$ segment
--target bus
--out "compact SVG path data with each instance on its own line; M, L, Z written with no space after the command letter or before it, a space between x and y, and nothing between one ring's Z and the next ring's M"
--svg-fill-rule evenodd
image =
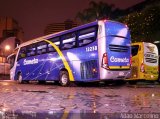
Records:
M131 45L132 59L131 78L127 80L130 80L130 83L135 83L139 80L141 80L156 81L158 78L158 59L159 61L158 54L158 50L157 46L152 43L144 42L138 42L136 43L132 43Z
M47 81L52 81L59 82L62 86L66 86L75 81L86 82L100 81L115 80L123 80L130 77L131 73L131 43L130 32L127 25L115 21L107 20L101 20L82 25L71 29L56 33L51 34L34 39L26 42L18 46L15 50L13 54L8 57L11 64L10 76L11 80L16 80L20 83L27 81L36 80L40 82Z
M158 47L159 59L159 76L158 80L160 83L160 41L155 41L154 44Z

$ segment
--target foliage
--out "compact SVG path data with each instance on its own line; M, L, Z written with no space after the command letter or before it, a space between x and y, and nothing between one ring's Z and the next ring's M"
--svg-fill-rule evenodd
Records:
M140 12L135 12L123 17L119 19L119 21L124 23L128 25L131 31L131 36L133 40L132 42L143 41L150 42L154 42L155 40L159 40L160 38L159 31L160 33L160 19L159 21L160 15L160 5L151 5L153 6L149 6L144 9ZM158 37L159 35L159 39Z
M154 4L149 5L143 9L139 12L134 12L125 16L121 17L118 19L117 20L123 23L127 24L131 32L131 34L132 42L143 41L149 42L153 42L157 40L160 40L160 18L160 3L159 1ZM102 2L98 2L92 1L89 4L89 8L85 9L81 12L78 13L76 17L78 19L83 23L85 23L97 20L106 18L109 19L114 19L125 14L125 9L124 11L116 8L116 10L114 5L110 5L106 3Z
M84 23L94 21L98 19L109 18L110 18L114 10L113 11L114 5L110 4L112 5L110 5L101 1L97 3L98 2L92 1L89 3L89 8L85 9L81 12L78 12L76 18L80 20L80 21Z

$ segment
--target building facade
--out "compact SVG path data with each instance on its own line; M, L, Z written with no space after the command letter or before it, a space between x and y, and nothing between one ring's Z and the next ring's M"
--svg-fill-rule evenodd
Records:
M0 39L4 39L10 37L17 37L19 39L23 39L24 34L22 28L20 27L19 26L17 21L10 17L0 17Z
M44 31L44 34L47 35L53 33L59 32L65 30L70 29L74 27L78 26L78 23L75 22L71 20L67 20L62 23L52 23L47 25Z
M20 44L20 41L21 43L24 36L24 33L21 27L19 27L18 22L12 18L10 17L0 17L0 75L3 74L9 74L9 64L7 62L7 56L11 54L18 44Z
M12 18L10 17L0 17L0 55L2 55L3 50L4 52L4 48L3 48L5 43L3 42L7 42L5 41L9 38L13 39L14 43L15 41L20 43L24 37L24 33L21 27L19 27L18 22ZM11 41L10 44L7 44L13 47L13 43ZM14 48L17 46L14 44L15 47Z

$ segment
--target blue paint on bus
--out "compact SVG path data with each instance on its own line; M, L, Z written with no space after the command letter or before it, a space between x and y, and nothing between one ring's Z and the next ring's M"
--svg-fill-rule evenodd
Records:
M105 80L112 79L122 79L130 77L130 54L131 56L130 47L131 40L130 37L130 33L126 25L117 22L109 21L98 21L87 24L65 31L59 33L53 34L36 39L20 45L16 54L15 64L11 70L12 74L13 80L17 80L19 72L21 73L23 80L59 80L60 72L65 68L64 61L67 61L68 64L75 81L81 81L85 82ZM57 46L64 57L60 56L60 55L49 43L44 40L48 40L57 45Z

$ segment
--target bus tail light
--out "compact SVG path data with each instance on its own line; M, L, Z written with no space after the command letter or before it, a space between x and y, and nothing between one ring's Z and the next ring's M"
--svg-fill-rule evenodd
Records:
M104 53L102 59L102 67L106 69L109 69L108 62L108 58L107 53Z
M143 63L142 62L140 69L140 70L143 74L145 72L145 68Z
M130 66L132 66L132 56L130 56Z

